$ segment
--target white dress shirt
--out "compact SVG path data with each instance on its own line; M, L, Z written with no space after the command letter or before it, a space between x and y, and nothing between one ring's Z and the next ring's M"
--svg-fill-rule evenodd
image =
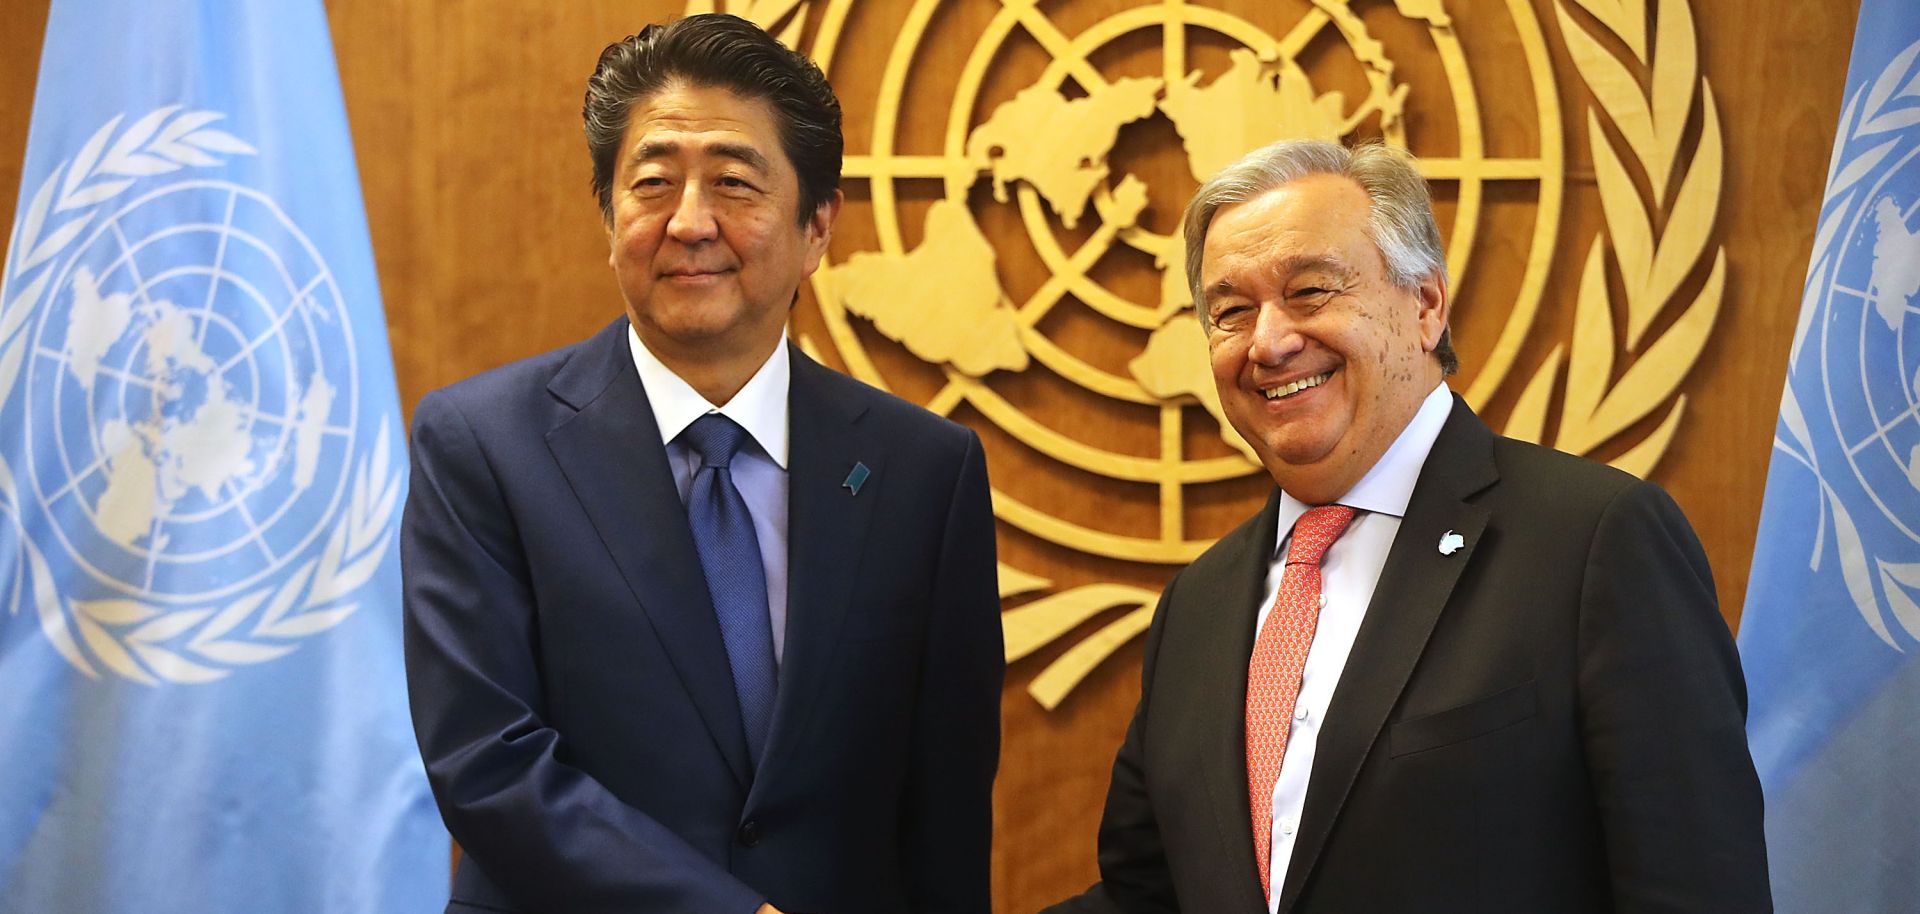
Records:
M693 449L675 439L692 423L708 413L720 413L743 427L754 446L743 446L730 464L730 473L752 517L765 575L776 665L783 657L787 609L789 392L791 364L784 331L779 345L752 377L724 406L714 406L650 352L630 325L629 340L632 356L656 421L683 505L701 462Z
M1285 754L1271 800L1271 892L1269 912L1278 912L1279 892L1287 874L1314 761L1318 732L1341 676L1422 467L1451 410L1452 398L1444 383L1430 393L1412 419L1381 458L1337 503L1357 509L1354 519L1324 555L1321 568L1322 606L1306 663ZM1256 637L1271 611L1281 586L1285 552L1295 522L1311 507L1282 492L1278 515L1277 542L1267 578L1265 599L1256 621Z

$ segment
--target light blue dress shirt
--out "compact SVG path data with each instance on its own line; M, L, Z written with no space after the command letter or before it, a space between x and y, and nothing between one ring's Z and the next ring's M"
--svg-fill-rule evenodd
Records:
M705 414L718 412L745 428L752 446L744 445L731 464L731 475L751 514L765 574L776 664L783 658L787 611L789 502L788 447L788 403L791 369L784 332L779 346L740 391L723 406L713 405L653 355L629 326L629 340L632 356L656 420L680 497L684 504L700 462L697 453L676 439L684 429Z

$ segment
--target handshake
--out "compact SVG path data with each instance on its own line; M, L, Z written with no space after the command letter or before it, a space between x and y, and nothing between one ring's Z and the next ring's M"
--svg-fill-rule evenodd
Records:
M454 881L452 911L987 911L1004 662L991 491L981 442L974 432L820 366L784 341L789 305L823 258L841 204L839 104L817 66L738 17L696 14L609 45L588 82L584 118L611 267L627 313L588 340L431 392L414 411L412 482L401 531L407 663L415 731L441 814L466 853ZM1445 384L1455 370L1445 252L1418 163L1391 147L1288 140L1256 150L1204 183L1184 214L1187 273L1223 413L1273 479L1268 503L1167 585L1148 629L1140 701L1115 762L1096 849L1101 881L1051 911L1119 912L1766 910L1768 893L1759 786L1743 738L1744 684L1696 537L1666 493L1614 470L1494 435Z

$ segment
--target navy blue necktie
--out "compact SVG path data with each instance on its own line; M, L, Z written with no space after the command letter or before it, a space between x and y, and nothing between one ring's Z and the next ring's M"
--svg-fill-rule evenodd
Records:
M764 752L778 683L768 595L760 550L749 511L731 476L730 463L746 439L746 430L723 415L710 413L693 422L679 437L699 455L701 463L693 478L687 504L690 525L729 661L749 751L756 768Z

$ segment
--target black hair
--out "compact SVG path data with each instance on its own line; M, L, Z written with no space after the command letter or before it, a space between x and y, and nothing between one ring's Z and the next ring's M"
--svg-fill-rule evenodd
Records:
M676 83L725 88L742 97L767 101L775 113L782 148L799 178L799 224L804 226L819 206L831 200L839 187L843 148L840 105L824 74L812 61L785 46L752 22L727 14L699 14L665 24L655 24L606 48L601 54L586 89L582 115L593 167L592 186L604 218L611 222L613 178L632 107Z

